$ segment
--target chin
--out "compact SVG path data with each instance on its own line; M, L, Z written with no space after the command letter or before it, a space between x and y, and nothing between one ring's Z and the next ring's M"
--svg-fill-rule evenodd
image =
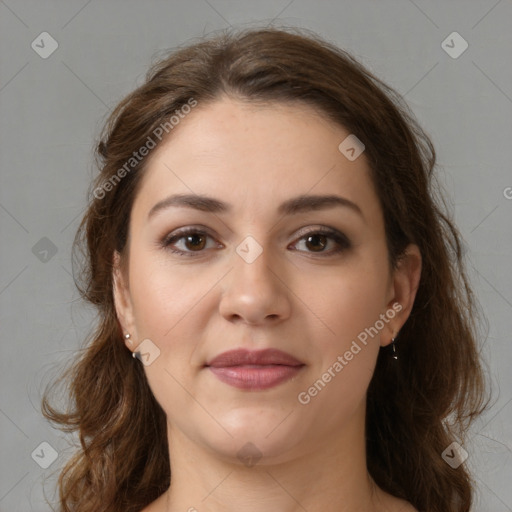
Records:
M249 407L240 409L232 410L226 415L219 417L219 421L231 435L222 430L222 434L212 438L213 431L206 432L203 441L216 455L227 461L243 464L249 467L257 463L261 465L283 463L290 459L290 454L304 450L305 433L301 427L295 423L297 419L289 411L281 410L266 410L259 406L254 408Z

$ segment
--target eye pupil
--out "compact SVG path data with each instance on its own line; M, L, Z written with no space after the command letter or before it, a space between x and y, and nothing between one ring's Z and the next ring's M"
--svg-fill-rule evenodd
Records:
M319 252L323 250L327 245L327 236L320 234L315 234L307 237L306 244L308 248L314 252Z
M188 249L193 250L200 250L204 248L206 242L206 238L203 236L199 234L192 234L186 236L186 244Z

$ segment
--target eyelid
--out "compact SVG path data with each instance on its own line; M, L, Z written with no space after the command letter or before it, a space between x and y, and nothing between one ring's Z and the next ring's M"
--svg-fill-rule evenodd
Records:
M225 246L217 240L209 231L209 229L203 226L188 226L176 229L162 238L159 245L160 245L164 248L176 253L187 255L198 255L205 252L204 250L200 251L186 251L175 248L171 248L171 242L180 240L190 234L197 234L214 240L217 245L217 248L222 248Z
M167 234L163 238L162 242L167 242L175 238L179 238L185 236L189 234L199 234L208 236L212 238L215 238L211 233L209 229L204 226L198 225L192 225L190 226L186 226L178 228Z
M311 225L301 228L295 232L296 239L312 234L319 234L317 233L328 235L336 235L347 238L345 234L337 229L327 226L322 225Z
M337 229L325 226L319 225L314 227L309 226L298 231L296 235L296 240L291 244L295 244L302 240L309 235L314 235L319 234L330 238L338 244L338 249L328 252L316 252L299 251L308 254L326 255L325 256L337 254L352 247L352 242L345 234Z

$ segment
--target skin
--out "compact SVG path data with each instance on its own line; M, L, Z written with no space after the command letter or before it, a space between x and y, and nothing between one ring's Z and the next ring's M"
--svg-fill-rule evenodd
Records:
M126 346L132 352L143 339L150 339L161 353L145 370L153 393L167 415L172 479L171 488L143 512L204 511L264 511L411 512L414 507L378 489L367 472L364 436L366 394L381 346L388 345L410 315L421 272L419 248L411 244L398 268L393 271L388 262L383 216L364 154L350 162L337 148L350 133L305 104L256 105L225 97L210 104L197 106L173 131L170 138L152 153L131 213L127 262L115 257L115 296L117 312L124 331L132 335ZM206 361L227 350L242 347L251 349L278 348L306 363L297 376L268 390L257 391L240 390L220 381L204 365ZM402 308L349 362L306 406L297 400L349 348L354 339L398 303ZM361 213L343 205L282 216L277 209L282 202L301 195L338 195L356 203ZM212 213L176 205L147 216L155 204L174 194L200 194L231 204L231 211ZM175 240L173 246L193 255L175 254L160 241L186 226L201 227L210 237ZM334 239L306 238L321 226L333 228L345 234L351 245L337 253ZM253 263L246 262L235 250L249 234L263 250ZM249 468L236 455L250 441L262 456Z

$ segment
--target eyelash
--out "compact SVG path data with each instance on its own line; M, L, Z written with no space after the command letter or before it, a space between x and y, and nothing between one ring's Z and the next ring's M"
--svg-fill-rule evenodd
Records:
M310 236L316 235L325 236L332 240L338 244L337 248L328 252L300 251L298 252L305 252L322 257L328 257L336 255L351 248L351 244L348 238L342 233L336 230L329 228L317 228L303 233L297 241L301 241ZM189 235L199 235L205 237L214 238L203 230L196 228L186 228L170 236L165 237L161 242L161 246L165 249L177 254L189 257L193 257L204 252L204 249L199 251L185 251L171 247L173 244Z

